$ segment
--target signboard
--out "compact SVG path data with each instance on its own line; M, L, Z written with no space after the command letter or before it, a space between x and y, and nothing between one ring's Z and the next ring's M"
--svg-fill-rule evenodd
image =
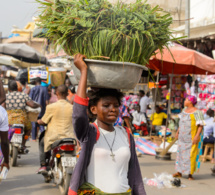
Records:
M43 80L47 80L48 76L48 71L40 70L30 70L29 73L29 77L31 79L29 80L34 79L38 77L42 79Z
M37 68L39 69L34 69L28 68L28 81L29 83L33 81L35 79L39 77L40 78L42 79L40 80L46 80L48 83L49 77L49 73L48 69L49 70L47 66L46 69L41 69Z

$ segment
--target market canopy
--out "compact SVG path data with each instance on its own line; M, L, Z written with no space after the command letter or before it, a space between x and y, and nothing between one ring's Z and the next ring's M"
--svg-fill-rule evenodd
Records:
M39 53L38 51L31 47L25 44L17 44L11 43L8 43L4 44L0 44L0 53L2 54L11 56L24 62L33 63L37 63L42 64L49 65L49 63L46 57Z
M14 62L12 61L13 59L16 60L18 60L14 58L9 56L0 56L0 65L9 66L16 68L18 68Z
M41 66L41 64L37 63L32 63L24 62L10 56L0 56L0 65L10 66L18 69L19 68L23 68L34 67Z
M148 65L147 64L148 68L158 71L164 74L215 74L215 60L197 51L190 49L187 48L178 44L173 43L169 46L169 50L168 48L164 48L162 54L160 51L156 51L156 55L151 58Z

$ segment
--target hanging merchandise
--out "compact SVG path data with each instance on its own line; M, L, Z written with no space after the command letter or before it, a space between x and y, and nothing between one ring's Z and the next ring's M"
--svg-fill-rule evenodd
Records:
M215 110L215 75L210 75L206 76L197 76L197 79L199 83L198 88L197 100L198 100L197 106L203 113L207 113L206 112L209 108Z
M173 113L180 113L183 107L183 101L186 96L185 84L186 82L186 76L184 75L174 75L173 77L172 86L171 90L170 89L169 86L170 81L170 77L166 75L161 75L160 81L161 80L165 80L165 78L168 78L168 80L167 84L162 86L161 88L162 92L162 102L165 102L170 99L170 91L171 91L171 105L170 105L172 114Z

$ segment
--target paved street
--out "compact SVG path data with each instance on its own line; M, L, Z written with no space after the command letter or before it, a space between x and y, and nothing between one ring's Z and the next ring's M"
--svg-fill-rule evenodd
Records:
M42 175L37 175L36 172L39 166L38 151L37 143L31 141L26 144L31 146L29 155L23 156L18 161L18 167L10 169L7 180L2 182L0 185L0 194L3 195L60 195L58 188L52 183L48 184L44 183ZM189 181L186 179L182 179L182 183L186 185L186 188L160 189L153 187L146 186L146 190L148 195L177 195L181 194L186 195L214 195L215 191L215 177L211 176L211 172L210 169L213 165L209 163L203 163L199 174L194 175L196 179L195 181ZM153 177L153 173L160 173L164 172L173 173L174 171L174 161L160 161L151 156L144 156L138 159L140 162L143 178L146 177L150 178ZM173 155L173 160L175 157Z

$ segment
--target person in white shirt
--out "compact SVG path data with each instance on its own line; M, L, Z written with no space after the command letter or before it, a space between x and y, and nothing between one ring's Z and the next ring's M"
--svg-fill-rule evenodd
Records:
M146 116L147 109L149 109L150 98L147 96L146 96L144 91L142 90L139 91L140 101L140 112L144 114L147 120L147 114Z
M144 136L148 135L147 126L147 124L146 126L147 122L146 118L144 114L140 112L140 105L138 105L134 108L137 110L132 113L133 119L132 123L135 128L135 130L139 131L140 135L144 135Z

